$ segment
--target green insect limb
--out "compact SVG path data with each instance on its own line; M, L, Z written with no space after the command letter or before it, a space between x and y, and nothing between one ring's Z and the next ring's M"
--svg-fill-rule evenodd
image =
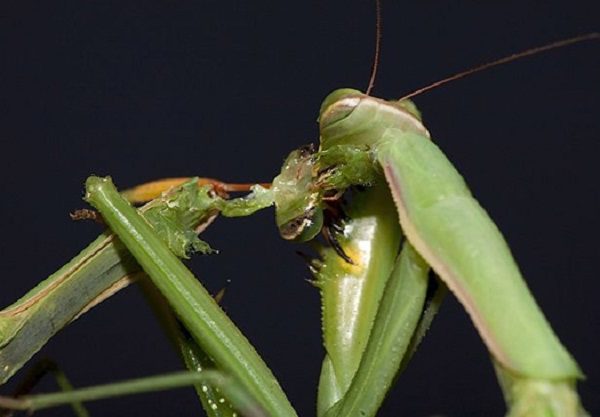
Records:
M192 274L160 239L145 220L119 195L109 179L90 177L86 184L86 199L100 212L107 223L118 236L159 289L198 344L215 362L218 366L237 380L242 386L270 415L283 417L296 415L275 378L251 345Z
M447 287L443 282L436 278L430 278L425 304L422 315L415 329L409 344L402 360L398 373L402 373L408 364L429 329L434 318L437 314L448 291Z
M94 306L115 293L143 274L138 264L125 247L111 233L103 233L77 256L10 306L0 312L0 384L5 382L18 370L58 331ZM159 232L174 252L185 257L190 250L209 250L190 229L204 228L216 215L215 207L219 202L206 187L200 189L190 182L177 193L169 193L145 206L141 210L150 222L159 228ZM171 225L180 224L173 228L164 227L167 223Z
M405 104L388 102L345 90L327 99L320 119L322 147L326 148L341 143L369 145L382 167L396 204L402 229L410 242L454 293L466 309L498 365L525 384L532 383L562 384L577 404L576 392L568 389L581 374L577 365L555 335L525 284L502 236L487 214L471 195L462 178L440 150L430 141L428 132ZM566 416L576 416L576 406ZM551 398L545 398L550 408L552 402Z
M399 208L404 214L404 229L409 231L414 243L464 304L494 356L506 368L515 372L533 377L550 379L581 376L576 364L555 336L521 277L517 267L502 236L485 212L470 195L460 177L435 146L419 135L405 134L402 141L391 146L381 145L381 158ZM429 175L424 174L422 167L418 168L420 176L416 175L415 165L425 162L424 157L428 161ZM424 186L429 186L428 191L422 191ZM438 179L444 177L443 185Z
M494 367L509 410L507 417L561 417L565 416L572 417L589 417L589 415L583 408L576 393L575 379L559 379L555 380L526 378L513 374L496 362Z
M322 325L326 358L323 366L318 401L318 415L322 415L344 396L350 385L361 360L385 285L392 270L400 245L401 233L396 217L395 208L383 180L381 178L379 184L365 191L355 193L346 211L347 218L342 223L343 229L337 239L342 250L353 262L347 262L331 247L324 247L319 250L320 259L313 262L315 269L315 285L320 289L322 300Z
M143 217L150 221L155 231L169 246L172 251L180 258L188 257L188 253L192 251L212 252L209 246L198 238L194 225L199 213L209 213L218 208L221 213L230 217L248 215L273 203L269 191L259 186L255 186L253 192L245 197L227 201L215 197L205 198L211 195L209 187L198 187L196 179L192 179L183 185L179 191L162 197L166 204L161 205L154 210L145 213ZM199 372L209 369L216 369L214 362L198 345L177 319L164 297L148 279L143 279L139 284L147 300L152 307L165 332L178 352L188 370ZM194 385L195 390L208 417L235 417L239 414L221 392L219 388L207 383Z
M429 280L428 276L429 268L427 264L408 242L405 242L385 288L359 367L347 392L339 403L326 413L326 417L370 417L375 416L384 398L394 381L408 351L422 316Z
M219 387L209 383L203 384L195 384L194 387L205 411L208 417L236 417L242 414L240 410L234 406L235 400L228 397L226 392ZM184 329L181 325L179 329L181 336L180 335L179 345L184 363L187 369L199 372L203 372L207 370L218 370L214 363L210 358ZM257 404L256 408L260 408Z
M65 373L56 366L49 370L53 375L59 387L62 391L66 393L74 391L75 388L67 377ZM72 400L69 404L76 417L89 417L90 414L81 401Z
M0 383L4 383L32 357L54 334L92 306L125 286L140 273L139 267L126 249L109 234L105 232L76 257L33 289L18 301L0 312Z
M42 359L29 369L12 393L12 397L21 397L30 393L32 389L36 386L43 377L49 374L53 377L60 390L64 392L71 392L74 388L64 372L52 361L48 359ZM69 403L71 409L76 417L89 417L90 414L82 403L77 401L73 401ZM14 414L14 410L5 408L0 408L0 416L5 417L10 417Z
M0 325L6 330L0 350L0 363L13 366L2 368L12 373L2 375L5 381L28 360L55 333L67 324L121 289L134 280L139 282L147 295L153 288L130 253L114 235L105 232L78 256L11 306L0 312ZM273 203L269 191L257 185L247 197L226 201L219 198L212 191L210 184L198 187L195 179L190 179L180 186L162 194L159 198L141 208L140 211L176 255L185 258L192 252L200 251L208 254L212 251L207 244L198 239L197 232L207 226L222 208L228 216L248 215ZM188 367L197 371L201 363L205 369L214 365L181 328L174 319L171 311L166 307L158 317L170 316L175 325L170 329L179 334L179 339L174 340ZM204 385L196 387L210 416L235 416L235 412L214 387ZM147 296L155 308L157 303L155 298Z
M143 279L138 283L142 290L146 299L151 306L161 326L179 354L184 364L188 370L198 372L209 370L217 370L215 364L210 358L198 345L177 319L164 297L152 283L149 279ZM208 417L235 417L240 414L231 404L218 387L206 383L202 384L195 384L194 388Z
M216 371L197 372L193 371L182 371L169 374L136 379L120 382L77 389L72 391L46 394L30 395L17 398L0 397L0 407L17 410L35 411L77 402L86 402L122 396L183 387L199 384L209 384L220 388L244 416L255 417L265 417L269 416L255 400L242 388L238 382Z
M273 191L257 184L251 187L251 193L243 197L229 200L219 200L218 208L221 214L226 217L238 217L250 215L262 209L269 207L274 204L274 200Z

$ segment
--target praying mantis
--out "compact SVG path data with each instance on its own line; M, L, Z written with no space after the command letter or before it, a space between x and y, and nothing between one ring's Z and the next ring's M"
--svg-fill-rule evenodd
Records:
M442 135L437 134L439 135L435 135L439 137L440 136Z

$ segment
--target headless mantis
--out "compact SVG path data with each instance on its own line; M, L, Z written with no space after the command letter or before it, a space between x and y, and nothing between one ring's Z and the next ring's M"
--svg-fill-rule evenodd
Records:
M300 216L291 215L286 219L285 213L283 216L284 220L280 222L281 229L286 237L292 237L296 238L301 237L305 239L312 236L301 236L305 228L308 234L314 234L314 230L310 230L310 226L319 225L320 220L314 216L319 216L319 210L323 208L321 205L321 200L331 197L324 194L331 189L342 189L355 184L366 186L380 182L380 179L376 179L377 175L381 175L381 170L377 168L370 167L369 164L374 157L369 152L372 147L384 149L389 148L391 139L375 144L359 142L358 144L351 142L339 144L347 144L358 147L347 149L341 149L336 155L334 147L338 145L335 142L335 135L323 135L324 140L333 138L334 144L320 149L322 150L316 158L316 162L320 164L326 164L317 171L323 174L317 180L322 184L328 184L318 191L324 195L309 196L308 204L299 207ZM354 112L353 107L348 107L338 110L335 106L340 102L347 100L353 101L352 104L358 108L359 104L356 103L366 102L369 105L385 107L387 104L375 101L372 104L371 99L364 97L359 93L346 91L332 98L331 97L326 101L327 105L324 105L323 112L321 116L322 124L322 129L330 128L334 123L336 117L340 117L338 111L345 112ZM511 355L502 355L503 350L496 346L501 342L496 343L496 341L486 337L485 332L487 324L483 324L479 323L480 329L484 335L484 338L488 344L492 353L496 354L497 359L500 361L500 366L514 370L523 371L520 367L513 368L512 362L508 359ZM351 176L355 174L352 172L343 173L342 177L340 180L341 171L328 171L329 165L337 169L337 167L343 167L353 151L356 155L356 160L366 167L366 171L361 173L364 177L357 178ZM564 360L565 354L561 354L561 348L552 348L558 352L557 356L564 357L560 360L552 363L565 363L564 368L568 369L561 375L559 371L559 379L566 378L570 380L578 375L576 369L568 358ZM400 109L406 117L407 123L417 130L419 135L419 139L423 140L426 135L424 130L420 129L418 125L416 116L413 114L412 109ZM388 149L386 151L382 150L377 152L374 159L378 160L384 167L391 165L390 160L399 157L392 151ZM401 175L386 168L383 170L387 179L388 183L392 185L392 190L393 190L399 187L394 188L394 184L398 184L402 179L397 178ZM335 403L335 397L341 395L338 393L329 393L325 392L322 395L324 405L322 411L323 413L327 413L330 407L326 406L328 402ZM340 269L349 265L353 265L355 261L353 255L350 250L345 248L342 241L342 253L348 256L352 262L348 262L348 258L344 260L345 263L340 265ZM327 382L327 369L325 365L323 373L324 372L323 386L325 391L332 386L341 384L338 382ZM418 220L409 221L411 218L405 212L405 223L402 225L406 232L411 227L416 228L413 223ZM290 162L299 162L301 165L307 163L313 163L313 161L307 161L307 159L313 158L313 156L305 157L304 161L303 159L297 156L293 156ZM436 259L442 255L429 255L428 263L435 264ZM401 197L396 194L394 196L398 207L403 207ZM411 319L415 328L418 328L420 315ZM278 202L275 197L275 200L279 208L285 208L286 202ZM414 244L409 238L409 242L416 246L420 238L414 238L415 234L413 233ZM426 243L420 242L421 248L421 252L426 252ZM309 177L308 182L309 186L305 191L312 187L311 182L314 179ZM323 273L324 265L316 265L320 269L319 273ZM473 316L477 317L478 312L474 310L469 311ZM354 206L358 209L363 209L367 206L361 206L356 200L358 205ZM345 353L337 355L344 359L348 359ZM263 399L261 405L261 406L265 406L265 400L268 404L268 399ZM398 235L395 239L399 245L400 238ZM358 217L359 213L350 213L350 216L354 215ZM278 409L276 409L265 407L272 412ZM353 344L351 348L359 350L363 348L356 348ZM524 359L526 366L529 362L529 359ZM400 222L402 223L403 218L401 212L400 217ZM393 253L398 249L388 249ZM323 254L324 259L325 258L332 255ZM414 311L419 311L421 308L415 307ZM368 172L371 168L377 173ZM300 221L292 221L290 225L290 220L295 220L300 218ZM422 236L421 241L426 241L427 239ZM353 379L352 375L351 375L345 379ZM343 404L339 407L349 407ZM443 269L438 265L437 270ZM311 167L310 171L311 174L314 171ZM353 219L351 216L349 223L351 223ZM394 263L393 256L390 263ZM345 381L345 385L348 385L349 381ZM455 187L457 188L461 188L460 184ZM404 207L405 211L408 212L408 208ZM393 248L394 244L387 245ZM333 116L326 112L329 110ZM344 138L348 138L349 136L345 134ZM374 196L373 201L378 201ZM345 389L351 389L350 387L346 386ZM324 151L332 151L328 154ZM388 197L386 201L391 202ZM285 210L278 210L281 212L285 212ZM549 345L553 346L554 341ZM545 378L548 375L541 375ZM326 123L331 121L331 125ZM327 173L328 177L322 173ZM382 289L377 290L381 293ZM424 253L420 254L425 257ZM535 377L538 375L531 374ZM464 189L460 191L464 193ZM410 236L410 232L406 234ZM407 249L407 251L411 251L411 249ZM424 291L422 287L420 291ZM356 358L353 360L361 360ZM395 303L388 303L391 305ZM538 367L534 365L533 368ZM448 282L452 282L450 279ZM492 332L495 334L495 330ZM515 350L521 350L519 348ZM425 299L424 297L422 303Z

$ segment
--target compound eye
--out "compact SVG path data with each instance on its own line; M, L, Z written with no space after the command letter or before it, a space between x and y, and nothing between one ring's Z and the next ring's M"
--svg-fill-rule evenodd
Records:
M287 223L280 228L280 233L283 238L287 240L292 240L300 242L305 242L314 238L321 230L323 226L323 210L319 208L314 208L303 214L303 215L292 220Z
M338 89L328 95L322 103L319 115L320 128L323 129L347 117L351 114L355 107L359 104L361 99L368 96L357 90L345 88L347 89Z

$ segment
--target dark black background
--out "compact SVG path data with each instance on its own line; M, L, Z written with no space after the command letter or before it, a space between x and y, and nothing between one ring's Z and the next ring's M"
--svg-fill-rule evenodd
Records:
M70 222L67 213L82 206L82 184L89 174L110 174L121 188L164 176L205 175L232 181L268 181L277 172L287 151L318 138L315 121L322 97L337 87L365 88L372 61L375 10L371 1L335 1L289 2L195 1L91 2L3 2L0 11L0 100L2 259L0 304L9 304L83 248L100 231L97 225ZM558 334L589 376L580 388L588 410L600 412L599 320L597 268L598 193L600 42L594 42L551 52L482 73L439 89L415 99L434 138L467 179L473 191L502 229L531 287ZM280 242L269 210L248 219L220 220L204 235L222 254L191 262L198 276L213 291L232 280L223 306L269 363L301 415L312 416L321 355L318 292L303 280L309 276L292 244ZM591 2L547 2L537 8L518 1L483 5L475 2L383 2L383 50L375 94L390 99L453 73L526 48L598 29L598 15ZM462 308L449 296L417 356L387 400L382 415L428 416L442 413L449 416L503 415L502 399L485 350ZM56 359L78 386L176 370L180 365L136 289L130 288L91 312L54 338L41 353ZM199 415L197 400L190 390L127 398L90 405L94 415ZM53 410L39 415L64 415L66 410Z

